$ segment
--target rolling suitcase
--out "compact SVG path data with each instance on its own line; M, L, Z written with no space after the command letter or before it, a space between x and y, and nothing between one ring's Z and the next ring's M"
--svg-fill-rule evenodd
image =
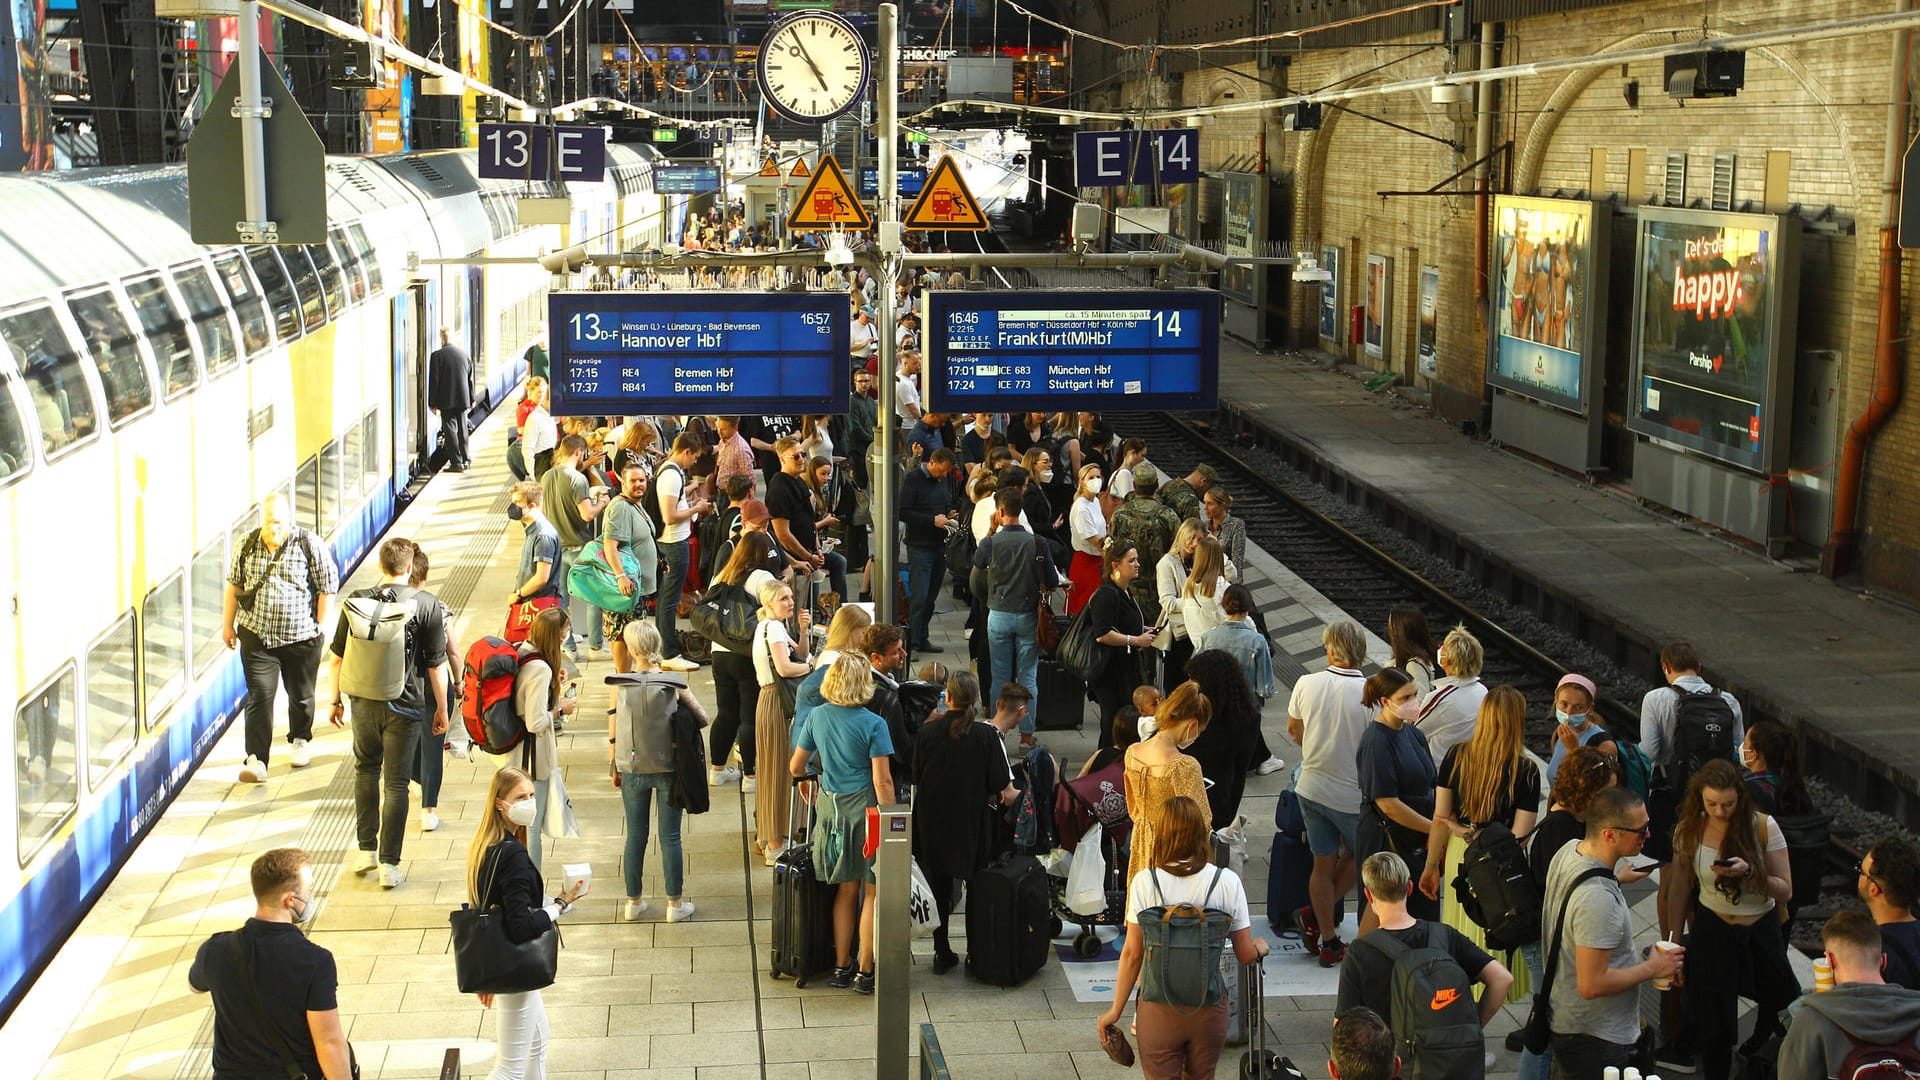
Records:
M805 987L809 980L820 974L830 974L838 962L834 952L832 912L837 886L820 882L815 873L810 844L792 844L774 866L773 917L770 974L775 978L792 974L798 987ZM794 800L802 783L815 778L793 780ZM807 835L812 834L811 815ZM789 820L797 815L796 807Z
M968 881L966 923L968 940L967 965L976 978L998 986L1016 986L1042 968L1049 948L1050 887L1044 868L1030 855L1011 855L975 873Z
M1035 717L1036 728L1042 731L1076 729L1081 727L1085 715L1086 685L1055 658L1043 657L1038 660L1036 680L1038 702Z
M1236 1021L1244 1034L1248 1048L1241 1056L1239 1074L1241 1080L1304 1080L1302 1072L1288 1059L1269 1049L1264 1021L1264 967L1262 962L1241 965L1237 982L1239 1000Z

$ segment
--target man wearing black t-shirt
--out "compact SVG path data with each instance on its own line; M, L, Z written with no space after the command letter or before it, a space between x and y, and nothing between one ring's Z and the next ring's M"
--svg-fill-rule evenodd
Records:
M1914 905L1920 898L1920 854L1910 845L1896 838L1880 840L1859 863L1856 891L1868 907L1881 932L1885 959L1883 973L1885 982L1920 991L1920 921L1915 921Z
M432 736L444 735L448 726L447 629L441 603L432 594L409 587L414 548L411 540L395 537L383 542L379 555L382 578L378 585L352 593L344 609L357 600L372 599L407 608L404 630L405 679L400 694L388 701L352 696L352 731L356 773L354 788L358 846L351 869L362 875L378 870L380 886L391 890L405 881L399 865L409 809L409 779L423 723L429 723ZM337 692L330 711L331 724L342 726L347 695L339 693L352 615L343 610L331 644L331 677Z
M816 570L824 567L828 572L831 588L847 599L846 561L838 552L824 552L817 535L816 526L817 519L810 489L803 478L807 458L796 439L787 436L775 443L775 452L780 463L780 471L770 478L766 503L772 518L772 532L781 549L791 558Z
M797 437L801 418L797 415L741 416L738 427L740 433L754 449L755 462L769 491L775 477L785 466L775 445L783 438Z
M314 908L310 857L300 849L279 847L254 860L250 875L257 911L239 930L216 933L200 947L187 976L192 991L212 994L215 1016L212 1063L215 1079L285 1076L291 1063L313 1079L348 1080L352 1073L352 1053L338 1014L336 965L330 951L311 942L296 925L308 921Z
M1478 1005L1483 1028L1500 1009L1514 978L1508 970L1472 941L1438 923L1415 919L1407 911L1406 902L1410 884L1408 866L1398 855L1388 850L1369 857L1362 866L1362 879L1368 901L1378 919L1379 928L1357 938L1342 960L1335 1011L1337 1016L1356 1006L1364 1006L1387 1018L1393 1016L1393 961L1385 951L1368 945L1377 935L1389 935L1414 950L1427 947L1436 932L1446 936L1445 949L1471 980L1485 986Z

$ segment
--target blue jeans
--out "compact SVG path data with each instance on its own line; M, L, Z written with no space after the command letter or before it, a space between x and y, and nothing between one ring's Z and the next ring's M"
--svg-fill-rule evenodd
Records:
M929 627L945 570L945 553L942 547L908 545L910 608L908 643L910 649L923 648L929 644Z
M421 804L424 809L435 809L443 780L445 748L448 734L433 735L431 722L423 721L420 725L417 749L411 773L412 780L420 784L422 793ZM450 724L460 722L456 709L456 715L450 719Z
M1021 735L1034 734L1037 708L1037 616L1035 612L1008 612L988 610L987 633L991 659L990 685L982 688L983 702L997 700L999 687L1005 682L1017 682L1028 690L1033 699L1020 727Z
M665 892L670 899L681 899L683 884L683 857L681 839L682 811L669 805L668 795L673 777L673 773L623 773L621 789L626 821L626 840L623 866L627 898L641 897L645 855L649 837L648 804L653 801L659 831Z
M1360 814L1339 812L1302 796L1299 801L1306 828L1309 849L1315 857L1332 857L1338 855L1343 847L1349 854L1357 854L1359 850L1357 839Z
M656 622L662 641L662 659L673 659L681 653L676 630L677 609L687 578L689 559L689 542L682 541L656 544L664 564L657 594Z
M1519 1080L1549 1080L1552 1058L1551 1046L1546 1053L1537 1054L1524 1050L1520 1054L1519 1071ZM1544 961L1541 943L1536 943L1522 946L1521 952L1530 974L1535 994L1539 993L1544 987ZM1568 959L1563 948L1563 960Z

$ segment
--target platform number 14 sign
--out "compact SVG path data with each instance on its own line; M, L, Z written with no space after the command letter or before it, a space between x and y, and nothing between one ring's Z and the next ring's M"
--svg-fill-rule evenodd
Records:
M1104 131L1075 133L1075 185L1085 187L1162 183L1189 183L1197 181L1199 172L1199 128L1174 128L1149 131Z

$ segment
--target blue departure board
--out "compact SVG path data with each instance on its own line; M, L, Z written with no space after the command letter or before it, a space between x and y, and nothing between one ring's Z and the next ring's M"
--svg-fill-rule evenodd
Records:
M846 412L850 395L849 307L844 293L781 293L692 291L638 292L553 292L548 296L553 415L710 414L837 414Z
M1212 409L1217 406L1220 299L1214 290L1103 290L988 292L930 289L926 294L924 375L928 409L943 412L982 412Z

